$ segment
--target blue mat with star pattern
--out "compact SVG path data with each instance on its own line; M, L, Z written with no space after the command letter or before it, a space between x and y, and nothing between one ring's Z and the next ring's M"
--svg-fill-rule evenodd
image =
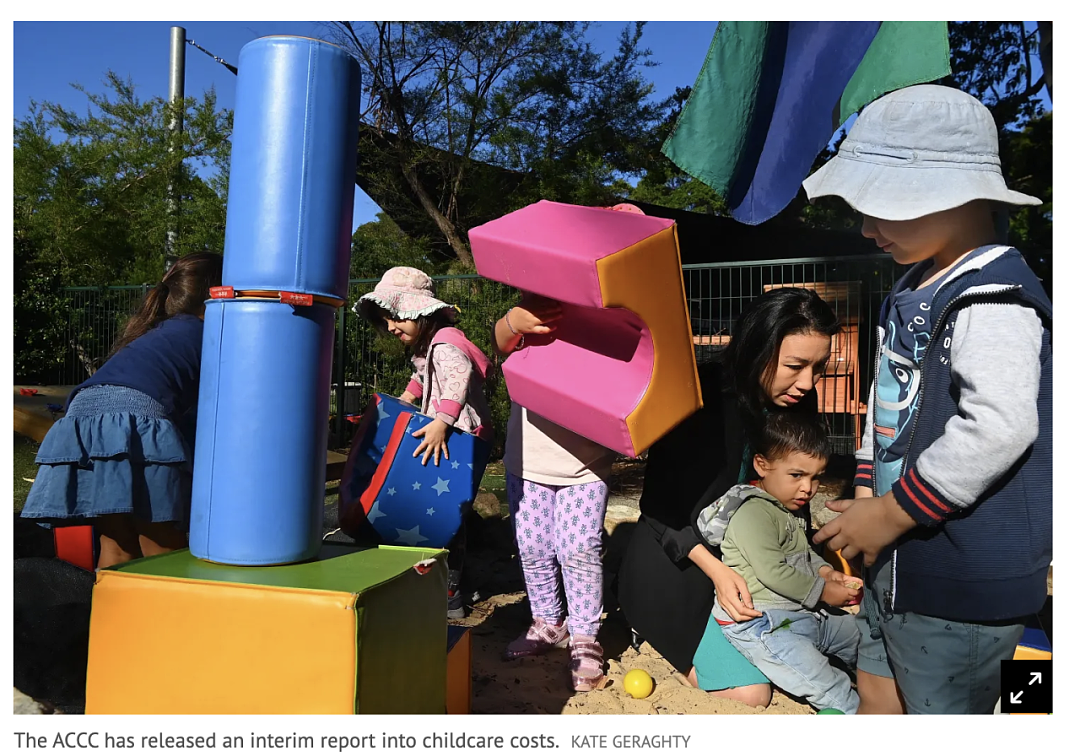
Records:
M388 395L376 393L366 408L352 443L339 488L339 525L345 533L357 533L366 521L385 544L443 548L455 536L477 493L490 454L490 443L455 429L447 438L448 459L442 459L437 467L431 458L425 466L413 454L421 441L411 435L432 421L414 406Z

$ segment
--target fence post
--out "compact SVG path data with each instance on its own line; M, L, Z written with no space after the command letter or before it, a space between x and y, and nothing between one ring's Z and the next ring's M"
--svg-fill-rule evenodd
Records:
M340 446L344 439L345 387L344 383L345 373L345 334L346 320L345 313L346 309L344 305L338 308L337 337L337 358L335 362L335 380L337 387L335 395L334 446Z

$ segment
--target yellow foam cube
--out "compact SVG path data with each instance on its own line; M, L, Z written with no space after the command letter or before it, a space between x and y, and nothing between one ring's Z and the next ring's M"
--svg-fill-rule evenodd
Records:
M361 550L342 544L326 543L314 561L270 567L235 567L201 561L185 550L139 560L98 572L92 601L86 699L87 714L242 714L443 713L446 709L446 552L442 550L383 546Z

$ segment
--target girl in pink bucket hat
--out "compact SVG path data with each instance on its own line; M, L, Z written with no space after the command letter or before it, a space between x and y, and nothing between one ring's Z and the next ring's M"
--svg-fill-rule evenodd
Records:
M488 440L493 434L491 411L483 391L483 381L491 373L492 363L455 325L457 309L435 297L433 279L419 269L401 266L388 269L372 292L361 296L353 310L379 329L383 328L405 345L415 370L400 399L409 403L420 402L420 412L435 419L412 435L422 440L413 456L422 455L422 465L432 458L436 466L447 457L447 438L452 427ZM450 574L448 618L464 618L464 605L459 585L464 558L464 528L447 547L450 552Z

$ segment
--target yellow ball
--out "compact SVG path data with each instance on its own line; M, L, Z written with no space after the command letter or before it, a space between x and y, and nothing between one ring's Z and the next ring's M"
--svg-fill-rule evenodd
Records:
M652 679L644 670L638 669L632 669L625 675L623 683L624 688L634 699L642 699L648 697L652 692L654 687L654 683Z

